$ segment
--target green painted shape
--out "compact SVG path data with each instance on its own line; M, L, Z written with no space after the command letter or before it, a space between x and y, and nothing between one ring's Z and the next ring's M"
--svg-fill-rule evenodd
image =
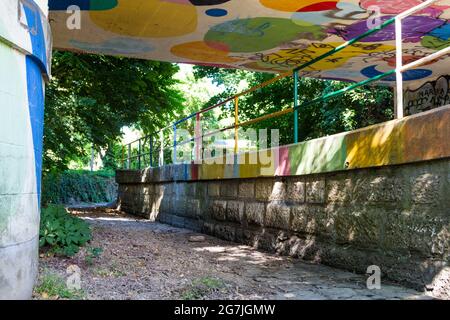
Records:
M327 34L324 27L306 23L300 26L294 23L290 19L263 17L239 19L229 21L215 26L210 29L205 36L204 41L215 44L222 45L232 52L254 52L263 51L274 48L283 43L299 39L318 40L322 40L326 38Z
M289 148L289 155L291 171L291 175L300 175L336 171L345 169L346 152L345 137L344 133L337 135L290 145Z
M436 37L430 36L424 36L421 41L422 46L431 49L438 51L447 48L449 45L450 47L450 40L443 40Z
M118 3L118 1L116 0L91 0L90 5L90 10L96 11L97 10L109 10L114 8L117 7Z

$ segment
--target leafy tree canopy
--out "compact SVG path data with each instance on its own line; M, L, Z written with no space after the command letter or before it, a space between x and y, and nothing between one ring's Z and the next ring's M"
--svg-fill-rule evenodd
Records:
M384 87L361 87L324 103L318 103L299 109L299 137L300 141L319 137L345 131L352 130L391 119L393 115L393 104L392 89ZM239 113L240 121L245 121L278 111L293 106L293 77L288 77L274 83L269 86L239 98ZM211 105L223 100L231 95L239 92L243 86L250 87L257 85L274 77L274 74L249 72L244 70L226 69L198 66L193 69L196 79L209 78L218 85L222 85L226 88L224 92L212 97L206 105ZM298 89L300 104L320 96L347 87L348 83L307 78L301 78ZM255 128L275 128L280 129L281 144L293 143L293 114L267 120L251 126ZM233 111L229 108L224 108L224 116L230 117Z
M55 52L53 58L53 78L46 89L44 145L44 170L65 169L70 161L88 157L89 149L85 147L92 144L97 150L101 148L110 149L121 135L121 127L132 126L141 130L145 133L151 132L162 126L182 112L183 96L176 86L177 82L173 76L179 69L177 65L168 63L98 55L84 55L68 52Z

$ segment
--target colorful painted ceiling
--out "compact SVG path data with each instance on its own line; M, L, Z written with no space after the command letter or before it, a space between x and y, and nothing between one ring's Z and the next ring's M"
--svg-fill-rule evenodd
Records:
M55 48L75 51L127 56L155 60L179 62L280 73L287 71L312 59L364 32L374 23L373 6L380 8L381 20L385 20L394 15L419 4L422 0L345 0L341 1L307 0L50 0L50 20L53 30ZM305 76L354 81L360 81L395 68L394 25L385 29L306 69ZM450 45L450 0L443 0L403 21L404 62L410 62ZM442 75L450 73L450 56L439 60L404 74L405 85L412 89L427 81L432 81ZM70 4L81 7L81 29L70 30L66 24L71 15L65 11ZM383 84L394 84L395 76L384 79Z

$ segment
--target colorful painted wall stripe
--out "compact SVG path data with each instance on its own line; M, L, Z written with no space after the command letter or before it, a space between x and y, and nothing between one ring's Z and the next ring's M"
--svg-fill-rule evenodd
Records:
M349 132L334 135L299 143L251 153L244 153L238 154L233 164L227 164L227 157L210 159L208 163L171 165L157 168L149 168L145 170L154 172L150 175L160 181L171 180L206 180L261 177L303 175L314 174L361 168L377 167L389 165L394 165L450 157L450 106L446 106L423 113ZM250 158L257 159L257 164L250 164ZM232 159L235 155L229 155L228 161ZM219 159L223 163L217 163Z

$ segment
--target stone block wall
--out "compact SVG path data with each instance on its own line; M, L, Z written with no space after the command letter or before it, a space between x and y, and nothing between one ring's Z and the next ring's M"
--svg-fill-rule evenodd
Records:
M379 265L384 277L417 288L437 286L448 273L450 258L450 158L437 160L393 166L379 167L301 176L265 177L237 179L186 181L177 178L182 165L139 171L118 171L116 179L119 184L119 198L121 210L155 220L277 253L314 261L364 274L370 265Z

